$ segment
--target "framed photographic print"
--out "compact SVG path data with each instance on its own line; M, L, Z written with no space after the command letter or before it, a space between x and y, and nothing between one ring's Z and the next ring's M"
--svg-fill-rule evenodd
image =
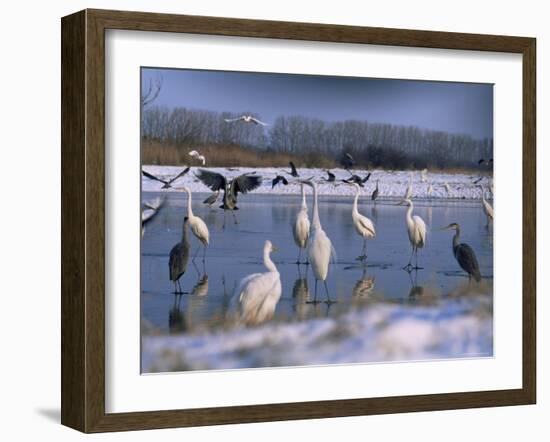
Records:
M536 399L535 304L536 259L535 42L532 38L95 10L87 10L62 18L62 423L85 432L96 432L528 404Z

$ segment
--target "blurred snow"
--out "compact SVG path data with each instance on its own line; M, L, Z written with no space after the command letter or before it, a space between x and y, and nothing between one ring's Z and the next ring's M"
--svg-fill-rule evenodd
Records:
M173 336L144 336L142 340L142 365L144 373L153 372L286 366L293 366L418 360L492 356L493 329L491 296L466 296L442 300L437 306L414 306L385 303L376 304L352 311L337 317L285 323L270 323L255 327L237 327L221 331Z

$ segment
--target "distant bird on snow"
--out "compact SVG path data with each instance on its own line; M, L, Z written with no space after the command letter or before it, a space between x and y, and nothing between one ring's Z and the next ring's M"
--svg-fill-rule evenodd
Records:
M250 115L244 115L237 118L231 119L224 119L225 122L228 123L238 122L241 121L245 123L251 123L256 125L269 126L269 124L262 121Z
M330 170L326 170L326 172L328 176L328 178L325 178L323 177L324 180L328 182L334 182L336 178L334 172L333 174Z

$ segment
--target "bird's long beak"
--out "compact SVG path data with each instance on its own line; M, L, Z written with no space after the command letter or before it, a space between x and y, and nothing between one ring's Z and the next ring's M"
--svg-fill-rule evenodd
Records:
M272 246L272 252L278 252L279 250L279 248L275 246Z
M395 205L400 206L405 204L405 200L401 200L401 201L395 204Z
M436 229L437 231L441 231L450 230L452 227L450 225Z

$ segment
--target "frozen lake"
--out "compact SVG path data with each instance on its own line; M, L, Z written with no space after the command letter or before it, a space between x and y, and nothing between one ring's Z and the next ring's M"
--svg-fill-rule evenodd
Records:
M186 214L187 195L182 192L169 192L164 206L147 225L142 241L141 309L145 335L162 335L188 333L202 333L223 329L234 288L241 278L252 273L265 271L262 261L262 247L267 238L280 249L272 257L280 273L283 291L272 322L282 322L339 316L364 305L393 304L437 307L446 299L469 291L468 278L455 261L451 247L453 232L436 230L453 222L460 223L462 232L461 239L475 250L484 280L475 291L492 296L493 245L492 240L492 227L486 228L486 219L479 200L416 200L414 212L425 220L428 229L427 246L419 252L419 264L423 269L410 274L401 268L407 264L411 250L405 226L406 206L395 206L395 200L379 201L375 207L367 196L359 200L359 211L373 220L378 236L368 242L366 269L355 258L361 254L362 241L352 226L351 214L352 196L320 196L320 216L323 228L332 241L337 255L337 262L331 266L328 283L331 298L339 301L330 306L324 303L313 305L305 302L313 298L314 277L306 265L296 266L298 250L293 240L291 227L300 203L300 195L264 195L252 194L241 196L237 213L239 224L235 224L229 212L223 231L223 210L204 207L202 201L208 194L193 194L194 213L204 219L210 230L210 242L204 268L199 254L194 266L190 259L186 274L179 280L187 294L177 297L173 294L174 288L168 277L168 255L173 245L180 241L183 218ZM190 232L191 254L200 246ZM143 199L151 199L160 194L155 192L144 192ZM325 300L324 287L319 284L318 300ZM311 218L312 199L308 192L308 203Z

